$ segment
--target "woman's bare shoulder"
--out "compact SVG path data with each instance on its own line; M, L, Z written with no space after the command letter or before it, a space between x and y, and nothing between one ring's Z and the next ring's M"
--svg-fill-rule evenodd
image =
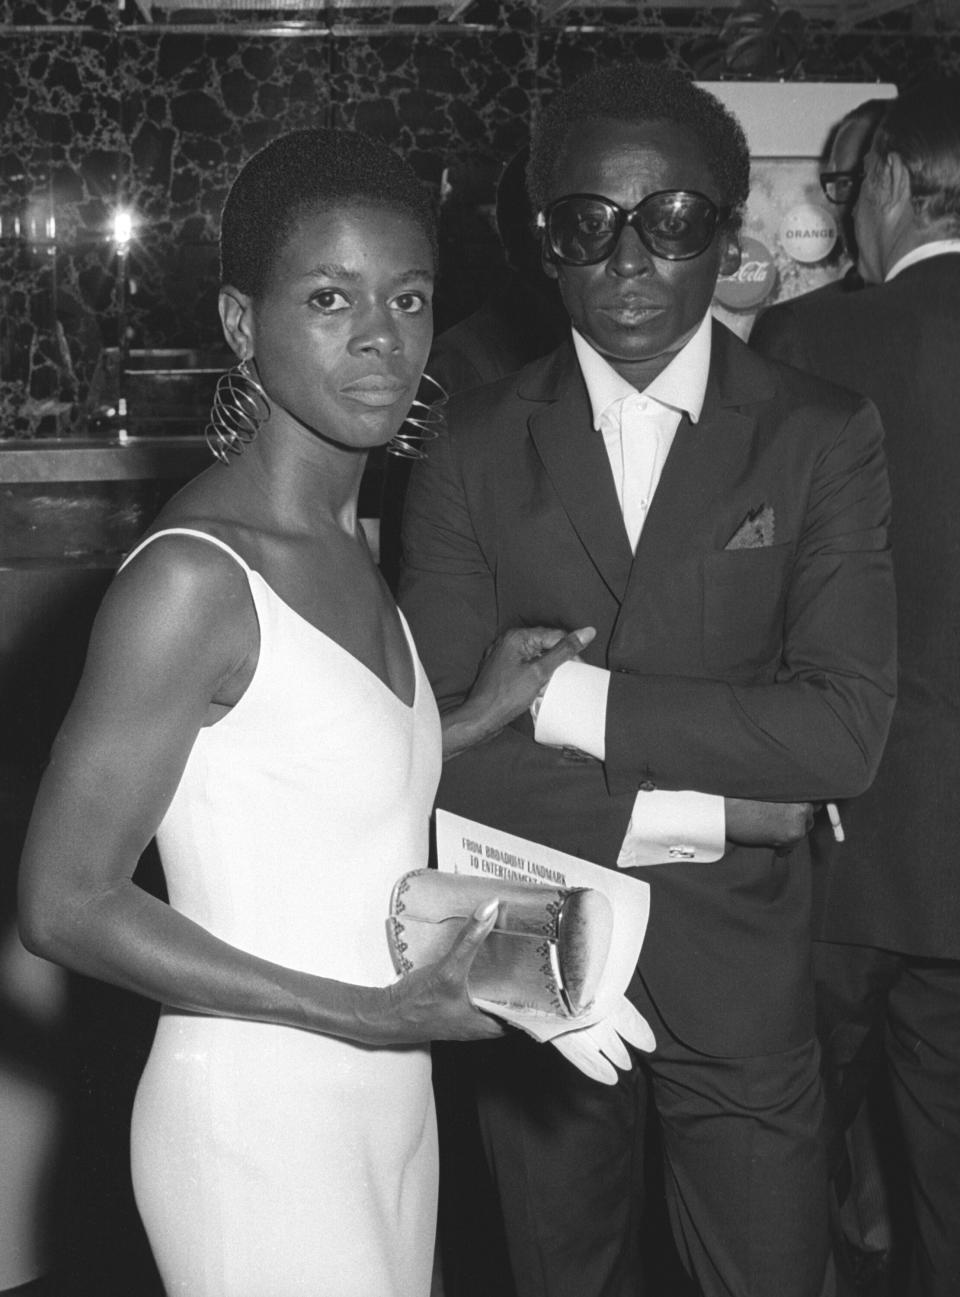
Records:
M257 622L248 577L229 529L215 519L185 516L181 519L158 519L116 575L105 596L93 628L89 657L117 664L118 659L166 674L172 664L187 662L214 676L239 663L258 646Z
M202 596L210 593L209 587L225 582L228 587L244 588L246 581L243 565L251 560L250 526L244 523L242 506L235 500L231 482L218 479L208 469L181 488L164 506L121 567L116 584L132 588L142 583L163 586L169 595L187 597L195 590Z
M243 589L247 586L246 562L228 528L220 526L213 520L195 519L187 523L152 527L141 539L123 562L110 589L127 597L156 598L209 598L219 587Z

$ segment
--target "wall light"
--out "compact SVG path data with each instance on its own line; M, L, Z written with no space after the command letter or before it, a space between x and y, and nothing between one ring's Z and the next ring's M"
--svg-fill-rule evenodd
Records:
M45 247L52 253L54 249L50 246L56 240L56 219L51 207L50 200L46 195L32 197L28 200L23 225L24 232L29 243L37 247Z
M132 215L128 210L118 209L115 213L113 219L113 240L117 247L117 251L122 254L127 251L133 232L133 220Z

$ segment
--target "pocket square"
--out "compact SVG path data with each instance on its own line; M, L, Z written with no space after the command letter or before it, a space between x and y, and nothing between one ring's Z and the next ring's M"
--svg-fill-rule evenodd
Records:
M724 549L731 550L772 546L774 542L774 511L772 505L764 504L757 507L749 512L727 543Z

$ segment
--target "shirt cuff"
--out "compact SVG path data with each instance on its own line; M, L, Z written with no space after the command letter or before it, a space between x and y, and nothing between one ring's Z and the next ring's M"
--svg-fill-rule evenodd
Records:
M605 759L605 731L607 696L610 676L607 670L580 662L571 661L562 664L553 673L535 711L534 737L537 742L549 746L575 748L601 761Z
M619 869L680 861L711 862L720 859L725 852L725 814L723 797L687 790L640 789L636 797L631 817L617 862Z

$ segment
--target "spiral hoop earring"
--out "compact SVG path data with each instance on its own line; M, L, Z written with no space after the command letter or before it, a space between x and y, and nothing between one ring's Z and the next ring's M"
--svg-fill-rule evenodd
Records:
M204 431L205 440L214 458L229 466L231 455L240 455L245 446L253 441L271 413L270 403L262 386L252 371L249 359L243 358L236 367L221 375L216 385L210 417Z
M413 460L425 459L427 455L421 444L437 438L445 426L444 408L449 398L448 393L439 382L424 372L420 383L427 383L435 392L434 400L427 401L420 398L419 391L401 428L387 445L387 453L402 458Z

